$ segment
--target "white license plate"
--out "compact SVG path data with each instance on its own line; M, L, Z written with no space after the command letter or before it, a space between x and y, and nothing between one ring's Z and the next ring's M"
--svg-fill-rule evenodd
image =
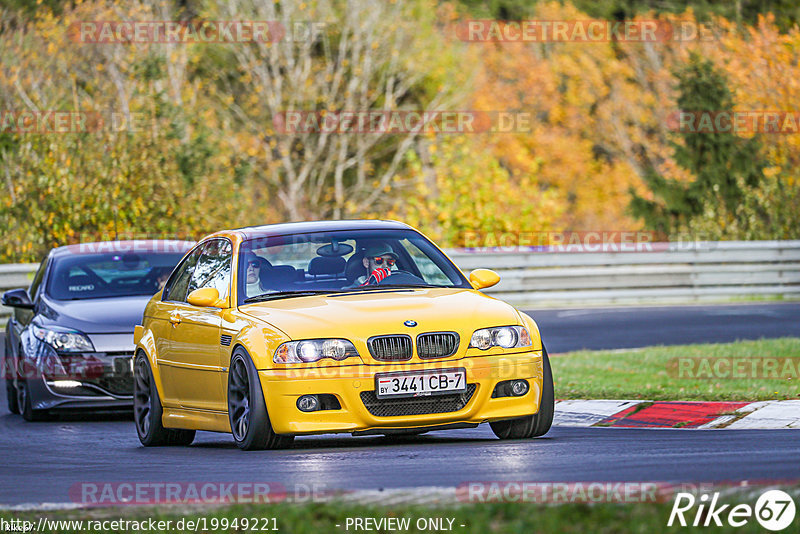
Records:
M462 392L466 391L466 372L464 368L455 369L409 372L402 372L379 374L375 375L375 389L377 398L413 397Z

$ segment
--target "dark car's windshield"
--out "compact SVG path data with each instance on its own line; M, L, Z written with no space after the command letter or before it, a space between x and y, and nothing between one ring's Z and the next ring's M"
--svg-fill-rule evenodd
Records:
M55 258L52 270L47 283L47 295L57 300L77 300L114 297L152 295L159 291L176 265L183 256L183 252L171 252L127 252L99 254L78 254Z
M353 230L349 231L334 231L246 240L241 245L238 269L238 292L240 304L257 300L268 300L325 291L361 291L402 287L471 287L459 270L431 243L419 233L411 230Z

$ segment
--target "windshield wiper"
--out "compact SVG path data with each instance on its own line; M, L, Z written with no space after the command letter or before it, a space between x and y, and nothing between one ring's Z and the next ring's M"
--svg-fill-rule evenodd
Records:
M280 291L271 293L267 293L251 297L245 298L244 303L249 303L266 301L287 298L325 294L341 293L343 291L332 289L330 290L306 290L284 291Z
M379 285L358 286L347 291L367 291L387 289L407 289L424 288L445 287L449 286L440 286L429 284L377 284Z

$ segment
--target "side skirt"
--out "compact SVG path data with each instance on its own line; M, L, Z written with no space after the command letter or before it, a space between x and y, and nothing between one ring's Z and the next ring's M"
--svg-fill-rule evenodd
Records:
M227 412L219 412L207 410L200 410L181 408L168 408L164 407L163 412L162 423L165 428L173 428L197 430L230 433L231 431L229 419Z

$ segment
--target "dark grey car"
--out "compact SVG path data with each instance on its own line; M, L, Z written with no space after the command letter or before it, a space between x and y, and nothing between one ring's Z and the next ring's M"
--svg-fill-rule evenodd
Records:
M73 245L53 249L41 263L29 288L12 290L3 294L2 304L13 308L14 312L7 324L3 368L10 412L22 414L29 421L41 419L51 411L83 408L114 409L131 407L133 386L132 367L133 327L141 322L145 304L161 287L173 269L193 243L184 241L138 240Z

